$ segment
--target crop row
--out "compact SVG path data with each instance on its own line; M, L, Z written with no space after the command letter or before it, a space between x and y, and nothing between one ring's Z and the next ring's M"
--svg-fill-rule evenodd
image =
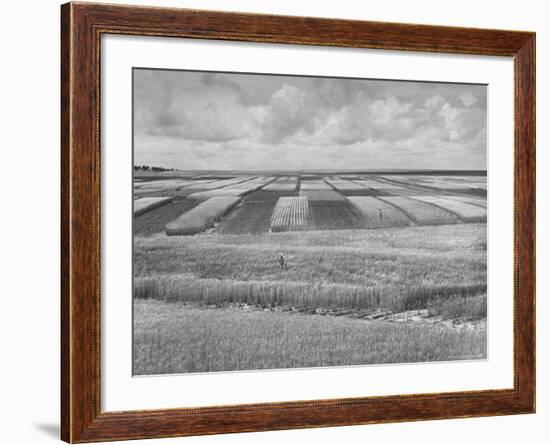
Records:
M300 196L298 197L282 197L278 200L272 215L270 224L272 232L297 231L310 230L311 227L308 201L307 197Z

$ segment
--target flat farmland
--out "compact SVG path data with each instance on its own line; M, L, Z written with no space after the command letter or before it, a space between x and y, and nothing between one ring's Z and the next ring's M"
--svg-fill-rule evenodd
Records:
M487 270L486 195L478 185L484 183L485 177L445 175L423 179L414 175L322 174L280 174L273 172L246 174L201 174L161 178L150 175L135 183L134 196L139 215L134 215L133 275L135 359L134 370L137 375L189 372L203 372L283 367L301 367L437 361L486 358ZM278 262L281 253L284 257L284 267ZM432 187L437 183L448 187Z
M409 362L450 359L454 357L485 358L486 276L486 241L485 224L455 224L423 227L244 234L216 234L168 237L161 233L148 237L137 237L134 243L134 316L137 359L134 370L138 374L269 368L282 358L292 357L289 366L308 367L342 363L338 345L347 348L347 364ZM408 313L425 314L426 321L390 322L383 318ZM289 266L283 270L278 267L277 256L282 250Z
M206 201L215 197L241 200L237 206L216 218L215 225L205 224L202 230L192 230L189 234L213 231L228 234L263 233L285 231L377 229L412 225L457 224L486 221L486 192L478 187L487 181L484 176L460 175L378 175L354 174L322 175L305 174L299 175L230 175L203 174L192 176L154 178L153 174L134 183L134 196L141 221L136 222L136 235L153 233L160 230L161 223L155 225L152 221L157 214L164 225L170 223L167 218L177 219L190 210L200 201ZM150 213L150 208L163 203L163 199L179 201L163 210ZM280 198L304 198L300 199L284 199Z

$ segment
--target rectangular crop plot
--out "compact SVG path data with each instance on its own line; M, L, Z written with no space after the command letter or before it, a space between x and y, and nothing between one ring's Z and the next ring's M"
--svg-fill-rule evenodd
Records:
M279 198L273 212L271 219L271 231L274 232L299 231L311 230L311 223L308 200L307 197L300 196L302 197L283 197Z
M401 184L383 181L382 180L373 182L372 179L369 183L369 187L373 187L377 189L396 190L401 190L405 188L406 188L406 184ZM372 185L370 183L372 181ZM401 181L403 181L402 178Z
M355 196L346 198L362 212L366 227L369 228L378 228L403 227L411 225L412 223L411 219L403 212L394 206L386 202L373 197L363 196Z
M333 190L333 188L323 181L301 181L300 187L300 191L314 191Z
M366 186L359 184L355 182L339 179L336 180L332 179L327 179L327 182L339 191L349 191L364 190L368 190Z
M134 197L140 198L141 197L162 194L168 195L175 191L192 183L191 181L177 180L161 180L159 181L145 181L137 183L134 183Z
M268 185L264 187L263 186L263 190L272 191L293 191L295 190L297 185L296 183L282 182L274 182Z
M190 235L202 232L210 227L241 200L237 197L213 197L195 207L184 214L174 221L166 224L166 235Z
M219 222L216 229L217 233L228 234L246 234L267 233L270 229L271 216L276 204L276 200L252 200L247 197Z
M456 200L460 201L479 206L485 208L487 208L487 202L486 198L479 197L473 196L463 196L453 195L452 198Z
M452 181L443 179L436 179L432 180L426 180L421 183L417 183L424 186L441 190L466 190L472 188L474 188L465 183Z
M211 190L225 187L244 182L254 178L248 177L241 177L225 180L196 180L190 185L185 188L188 190Z
M458 176L445 176L435 175L431 176L427 175L408 176L407 180L410 184L440 190L466 190L474 188L480 188L483 184L483 180L475 182L473 182L467 178Z
M296 191L275 191L269 190L261 189L251 193L246 197L247 201L249 200L256 201L272 201L276 203L280 197L287 196L298 196L298 192L297 194Z
M139 189L148 189L155 190L170 189L176 187L180 187L192 184L193 181L185 180L158 180L152 181L134 180L134 188Z
M188 199L206 200L215 197L231 196L236 197L240 196L248 191L248 190L228 188L221 188L223 189L208 190L197 192L192 193L188 195Z
M364 229L368 227L362 213L358 209L345 199L341 200L314 200L309 202L310 211L315 230L343 230Z
M240 196L261 188L268 181L263 179L253 179L230 184L220 188L210 189L204 189L189 194L187 198L192 199L204 200L218 196Z
M134 200L134 215L140 215L146 212L169 202L174 198L168 197L144 197Z
M187 211L191 209L200 203L200 201L184 199L177 199L138 216L134 216L133 225L133 231L135 236L146 236L158 233L164 232L166 224L173 221Z
M346 198L341 194L333 190L307 190L301 189L298 196L303 196L307 197L309 202L314 201L344 201Z
M474 205L469 203L454 199L454 197L446 196L415 196L412 198L425 202L439 206L457 215L461 219L466 222L485 222L487 218L487 212L486 208Z
M397 207L413 220L415 222L422 225L454 224L460 222L459 218L455 215L437 206L424 202L400 196L386 196L378 198Z

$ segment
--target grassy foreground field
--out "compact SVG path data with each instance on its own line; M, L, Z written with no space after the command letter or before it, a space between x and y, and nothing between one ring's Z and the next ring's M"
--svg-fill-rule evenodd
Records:
M205 309L188 306L181 303L167 303L151 300L136 300L134 310L134 375L282 368L294 368L370 364L423 362L482 358L486 356L486 335L484 330L456 330L434 325L394 324L386 322L372 322L314 315L297 315L269 312L248 312L233 308L217 309Z
M183 237L168 237L162 234L134 238L134 370L136 374L221 371L225 370L346 365L450 360L460 358L482 358L486 356L486 330L483 323L475 329L456 329L446 323L369 321L370 311L396 313L419 310L440 320L484 321L487 315L486 286L486 224L453 225L444 226L316 232L227 235L217 233ZM280 269L276 259L282 250L287 260L288 268ZM352 316L307 315L303 313L344 313Z
M205 235L190 237L167 237L161 235L134 239L134 294L136 298L153 298L168 301L190 301L208 304L238 302L270 306L284 304L302 307L320 307L383 308L393 310L421 309L449 299L486 298L486 224L431 226L372 230L288 233L248 235ZM279 251L284 252L289 268L281 270L276 262Z

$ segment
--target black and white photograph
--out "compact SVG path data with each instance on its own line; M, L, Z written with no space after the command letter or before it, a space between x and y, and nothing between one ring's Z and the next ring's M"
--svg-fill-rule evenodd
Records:
M487 85L477 84L159 69L133 68L133 372L134 376L196 373L483 360L487 359Z

